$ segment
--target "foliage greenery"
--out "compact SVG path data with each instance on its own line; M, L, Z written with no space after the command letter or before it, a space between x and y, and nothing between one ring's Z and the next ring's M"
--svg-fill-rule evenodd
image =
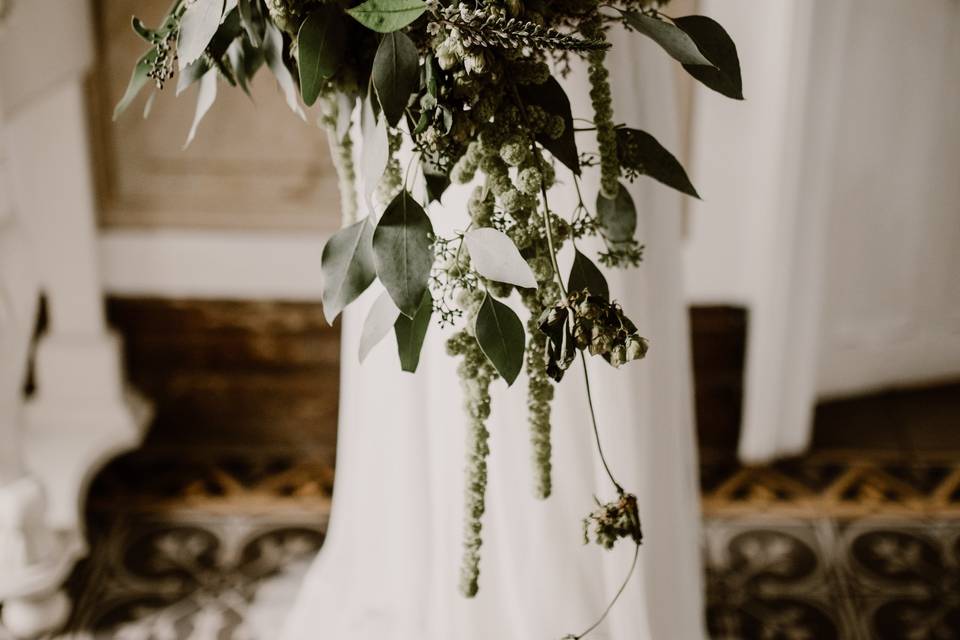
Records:
M340 179L344 228L329 239L322 256L324 313L331 322L377 279L386 290L371 308L361 336L360 360L393 329L402 370L415 372L431 321L459 327L447 342L448 353L461 359L459 369L468 418L465 547L460 590L469 597L478 591L489 439L490 387L500 377L510 386L526 369L535 494L542 499L551 494L550 404L554 385L580 356L598 452L617 496L586 517L586 532L607 549L623 538L639 546L642 539L637 499L618 483L604 458L592 404L585 355L600 356L615 368L644 357L648 343L613 298L603 274L577 243L596 236L606 247L596 258L607 267L636 267L642 259L635 204L624 184L645 176L693 197L699 197L684 168L650 133L616 123L605 59L610 25L618 25L653 40L697 81L733 99L743 99L739 63L734 43L720 25L705 16L667 17L657 0L311 0L176 0L159 27L153 30L134 17L133 29L150 47L136 63L127 90L114 112L117 118L149 84L161 89L176 76L177 93L199 82L197 114L188 141L215 99L218 82L249 92L251 78L266 66L273 74L291 109L302 118L317 103ZM467 205L469 225L450 238L436 235L429 210L452 183L474 185ZM594 117L576 120L560 80L576 57L586 61ZM579 196L571 213L551 208L547 194L564 170ZM592 210L583 200L582 172L598 166L601 184ZM555 257L565 243L575 248L572 270L564 279ZM511 305L519 299L530 318L525 324ZM568 638L580 639L602 622L609 608L586 631Z

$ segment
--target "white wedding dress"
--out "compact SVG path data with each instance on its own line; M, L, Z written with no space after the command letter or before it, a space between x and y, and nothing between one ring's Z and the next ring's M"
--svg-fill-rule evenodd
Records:
M633 544L624 540L611 552L583 543L582 520L594 507L594 494L605 501L616 497L596 454L579 363L572 368L558 388L553 407L553 496L543 502L534 498L524 375L508 390L502 381L494 383L489 465L479 595L467 600L458 591L463 519L465 424L455 360L445 353L443 332L431 325L417 374L401 373L392 335L376 347L362 367L358 361L358 337L367 310L379 291L368 291L343 317L341 404L334 504L326 543L307 575L285 626L284 640L556 640L568 633L580 633L600 614L624 578L633 554ZM630 188L639 213L638 237L646 246L645 260L638 269L607 272L611 291L652 345L647 359L614 370L598 357L589 360L601 435L612 469L627 490L637 493L645 536L637 571L618 604L591 637L621 640L704 640L698 497L692 417L688 323L681 288L681 195L644 178ZM669 58L637 34L616 33L609 60L618 120L653 133L668 148L677 149L674 71ZM565 81L575 116L589 116L588 86L581 68ZM465 191L445 195L444 212L453 227L464 228ZM551 192L552 207L568 213L574 205L562 184ZM596 193L596 183L587 176L586 193Z

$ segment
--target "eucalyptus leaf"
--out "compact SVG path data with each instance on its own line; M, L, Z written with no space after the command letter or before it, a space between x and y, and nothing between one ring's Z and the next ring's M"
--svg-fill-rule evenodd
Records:
M706 16L693 15L674 19L675 24L694 40L698 48L713 66L684 64L684 69L695 78L708 87L728 97L739 100L743 100L741 72L736 45L720 24Z
M302 119L306 121L306 116L298 101L298 91L295 80L283 61L283 36L277 27L272 24L267 24L263 45L264 60L273 73L285 97L287 103L291 110Z
M237 83L248 97L252 98L248 81L247 72L246 51L244 47L244 38L239 38L234 41L227 50L226 55L228 61L234 72Z
M494 281L526 288L537 288L537 282L533 272L511 239L504 233L492 228L480 228L467 232L464 240L471 259L472 268L482 276Z
M211 68L210 64L206 57L201 57L182 69L178 75L175 93L178 96L189 88L195 82L199 81Z
M487 292L477 313L474 324L474 332L479 345L484 354L509 386L515 381L523 365L525 345L525 334L522 322L510 307L498 301Z
M427 7L423 0L369 0L346 11L359 22L370 29L382 33L393 32L408 25L418 18L425 11Z
M411 373L416 371L425 337L428 329L433 308L433 301L429 291L425 291L421 302L413 318L409 318L399 313L394 324L395 335L397 340L398 352L402 370Z
M387 166L389 159L389 147L386 122L382 115L378 117L374 114L372 106L372 96L363 101L361 115L362 142L361 167L361 174L363 181L363 193L368 209L372 210L372 198Z
M149 94L144 106L143 115L143 119L147 119L151 113L158 91L153 89Z
M598 193L596 204L598 220L602 232L608 241L615 243L631 241L634 237L637 223L637 212L632 198L626 187L621 182L615 199L606 199L602 193Z
M543 133L537 135L537 141L557 159L577 175L581 173L579 161L579 155L576 144L570 101L559 82L552 75L547 81L540 85L522 85L517 88L522 101L526 105L537 105L549 113L562 117L565 125L563 134L558 138L554 139Z
M372 245L373 226L368 217L340 230L329 239L323 249L321 261L321 269L323 277L322 296L323 309L326 320L331 324L344 308L356 299L373 281L376 275L373 262Z
M664 184L696 198L700 197L696 190L690 181L685 170L678 160L667 150L650 134L641 130L623 127L617 129L617 135L618 155L620 155L621 166L626 166L626 156L621 154L627 153L628 148L632 160L639 162L639 166L635 167L640 173L647 175Z
M143 22L138 17L134 16L132 19L132 27L135 33L144 40L152 45L157 32L145 26Z
M219 27L224 11L224 0L196 0L187 6L181 19L177 51L179 66L181 70L201 56Z
M408 36L401 32L393 32L385 35L379 45L373 61L372 80L381 106L390 126L395 127L402 117L410 97L419 88L419 56L416 46Z
M155 49L151 49L140 58L135 65L129 82L124 94L115 107L113 114L114 122L125 111L141 91L151 80L148 74L152 68L157 56Z
M387 292L383 291L374 302L369 311L361 332L359 347L359 359L362 364L371 351L394 327L399 317L403 317Z
M251 43L258 45L262 43L264 31L264 24L262 16L260 12L260 5L259 0L239 0L238 7L242 25L246 32Z
M339 8L331 5L325 5L310 13L302 23L297 38L297 54L301 93L303 100L308 106L314 104L325 82L331 78L341 67L346 51L346 31Z
M229 10L225 13L220 25L213 37L208 44L206 48L206 55L202 56L204 59L208 57L218 62L225 54L230 45L243 33L243 29L238 10L234 8Z
M440 201L444 192L451 185L451 181L447 172L444 171L427 157L423 157L421 164L424 180L424 184L426 192L426 196L429 202Z
M425 60L424 67L424 83L429 95L435 99L439 96L438 83L439 67L435 58L432 54L428 54Z
M682 29L664 20L638 12L624 12L623 16L628 25L647 36L656 42L672 57L683 64L711 66L711 62L706 58L692 38Z
M577 249L568 280L568 289L571 293L581 291L585 289L592 295L609 299L609 286L603 274L595 264Z
M243 58L244 67L243 72L249 82L256 74L265 62L264 54L262 49L253 43L247 38L240 38L244 53Z
M427 287L434 257L432 245L433 230L429 217L408 191L403 190L392 201L381 216L373 236L373 251L377 275L402 313L412 318L417 311Z
M209 70L201 79L197 96L197 104L193 122L189 131L186 141L183 146L184 150L191 143L195 136L199 125L204 117L216 100L218 83L216 70Z

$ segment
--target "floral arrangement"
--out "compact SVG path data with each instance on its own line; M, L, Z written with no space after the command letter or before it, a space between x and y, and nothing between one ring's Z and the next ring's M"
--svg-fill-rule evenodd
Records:
M668 17L657 0L366 0L354 5L354 0L176 0L161 25L153 30L134 17L133 28L150 46L136 64L127 90L115 111L116 118L148 84L161 89L176 76L177 94L198 81L198 105L188 144L223 82L248 92L250 79L264 66L270 68L293 111L306 119L304 108L318 104L318 121L325 126L339 178L343 226L326 244L322 257L324 315L331 321L378 278L386 291L372 306L362 331L360 359L393 329L403 370L415 371L430 322L460 327L447 341L448 354L457 358L469 424L467 460L465 544L460 588L467 597L477 594L489 440L490 386L500 377L510 386L524 368L528 379L529 422L536 497L545 498L551 494L550 408L554 385L580 357L598 451L617 497L585 518L585 535L608 549L623 538L639 547L642 537L637 499L617 482L602 453L590 392L585 356L599 356L615 368L644 357L648 344L614 299L595 261L576 248L581 239L598 237L606 247L595 259L607 267L636 268L644 250L635 237L636 210L624 182L647 176L693 197L698 195L681 164L649 133L615 123L606 61L608 27L616 22L656 42L699 82L733 99L743 99L736 47L720 25L704 16ZM452 183L474 185L468 202L469 226L448 238L435 234L428 209ZM566 75L573 57L586 59L593 118L576 120L557 75ZM559 211L548 202L548 189L562 179L573 182L578 198L571 211ZM597 167L601 184L592 209L583 201L581 171ZM571 272L563 277L556 254L568 242L576 249ZM529 314L525 324L508 302L517 298ZM596 149L582 152L580 132L587 132ZM373 214L374 202L386 207L378 220Z

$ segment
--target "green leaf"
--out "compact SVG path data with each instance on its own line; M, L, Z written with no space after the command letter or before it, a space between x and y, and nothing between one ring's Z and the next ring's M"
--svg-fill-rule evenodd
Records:
M368 217L339 231L328 240L323 250L321 261L321 268L323 276L322 299L324 315L331 324L343 309L357 298L373 281L376 276L372 252L373 227Z
M477 341L484 354L509 386L513 384L523 366L525 345L525 336L523 324L510 307L498 301L487 292L475 319L474 330Z
M224 11L224 0L196 0L187 6L181 19L177 51L180 70L184 68L202 55L219 27Z
M261 48L251 42L246 38L242 38L241 41L243 49L243 73L246 77L248 81L253 79L253 78L265 62L264 52Z
M373 249L376 272L395 303L403 314L412 318L417 311L427 287L434 256L431 242L433 231L431 223L423 208L416 202L408 191L403 190L388 206L379 220L373 236Z
M123 96L114 108L113 117L114 121L127 109L143 88L150 80L148 73L152 68L157 56L155 49L151 49L138 60L134 68L126 90Z
M664 184L696 198L700 197L679 161L650 134L641 130L623 127L617 129L617 142L621 165L627 167L628 155L631 163L639 163L635 168L642 174L647 175Z
M394 327L402 371L412 372L416 371L419 361L423 343L428 329L433 307L433 301L429 291L425 291L421 302L412 319L400 314L396 319Z
M273 73L285 97L287 103L291 110L302 119L306 121L306 116L298 101L298 91L295 80L283 61L283 37L278 28L271 23L267 25L262 49L264 54L264 60Z
M577 175L581 173L578 150L576 144L570 101L559 82L552 75L546 82L540 85L522 85L518 87L518 91L524 104L539 106L549 113L561 116L565 125L563 134L558 138L554 139L544 134L537 135L537 141L555 157Z
M607 199L599 192L597 197L596 206L599 225L605 238L609 241L615 243L633 240L637 222L637 215L633 199L624 185L620 182L617 196L613 199Z
M204 77L211 67L209 62L206 57L201 57L180 71L177 78L177 84L175 94L178 96L194 83Z
M238 38L231 44L226 53L228 63L233 70L236 78L237 83L248 96L252 98L248 81L247 70L248 64L246 60L246 50L244 46L245 38Z
M708 87L728 97L739 100L743 100L741 72L736 45L720 24L705 16L694 15L674 19L675 24L694 40L698 48L713 66L683 64L684 69L692 76Z
M362 135L361 174L364 188L363 195L368 208L372 210L373 202L372 198L389 162L389 147L386 121L382 115L378 116L374 114L372 95L362 101L361 110L361 129Z
M298 64L301 94L307 106L314 104L325 82L335 74L342 65L346 48L346 29L341 18L341 12L339 8L327 5L309 14L302 24L297 37L298 53Z
M672 57L683 64L700 65L712 65L700 50L695 42L685 31L671 23L654 17L637 12L624 12L623 16L627 24L655 41Z
M603 274L595 264L577 249L568 280L568 289L571 293L587 289L591 295L599 296L609 299L609 287Z
M421 165L423 172L426 195L429 202L440 201L444 192L451 184L450 175L424 155Z
M251 43L258 45L262 43L264 31L264 25L262 16L260 12L258 0L239 0L238 4L238 8L242 24L246 32Z
M391 127L395 127L402 117L410 97L419 88L419 56L415 44L407 35L400 31L386 34L381 41L374 58L372 72L373 84L388 123Z
M359 359L362 364L371 351L387 334L395 325L398 317L402 317L399 310L393 302L388 293L384 290L372 305L365 320L361 333L359 345Z
M183 146L184 149L189 146L196 134L199 125L206 114L215 102L217 94L217 71L213 68L202 77L197 95L197 104L194 119L186 140Z
M359 22L370 29L382 33L387 33L396 31L408 25L418 18L428 8L422 0L369 0L346 11Z
M472 268L482 276L494 281L526 288L537 288L537 282L533 271L521 255L513 241L504 233L492 228L478 228L467 233L464 240L471 259Z
M429 95L435 99L439 96L438 83L438 79L439 71L438 64L434 56L431 54L426 57L424 65L424 82Z
M206 53L214 60L220 60L225 54L229 47L243 31L238 10L234 9L227 10L215 34L206 47Z
M132 22L132 27L135 33L144 40L152 45L157 32L145 26L143 22L137 17L133 15Z

